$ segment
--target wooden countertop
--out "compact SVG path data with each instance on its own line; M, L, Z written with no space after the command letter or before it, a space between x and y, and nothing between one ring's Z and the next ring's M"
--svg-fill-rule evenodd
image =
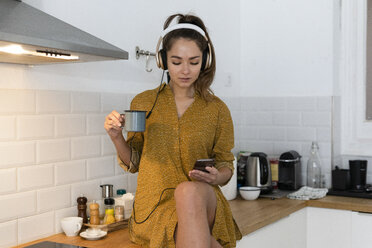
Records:
M332 196L325 196L327 197L317 200L302 201L300 200L292 200L285 198L283 198L272 200L268 198L260 198L254 201L246 201L239 198L229 202L230 204L233 215L243 235L246 235L260 228L272 223L301 209L308 206L313 207L327 208L347 210L372 213L372 199L367 199ZM50 241L94 248L106 248L110 247L125 248L137 248L141 247L130 242L129 237L128 228L113 232L110 232L105 238L95 241L89 241L84 239L79 236L75 237L67 237L62 233L54 235L38 240L15 247L24 247L43 241Z

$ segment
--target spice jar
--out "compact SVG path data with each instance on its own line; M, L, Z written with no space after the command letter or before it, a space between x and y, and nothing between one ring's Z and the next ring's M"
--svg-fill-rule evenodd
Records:
M105 211L104 224L110 224L115 223L114 210L115 209L106 209Z
M99 212L99 206L94 200L93 203L89 205L90 211L90 224L97 225L101 224L100 223Z
M116 205L118 206L115 206L115 219L116 221L120 221L124 219L124 206L120 205Z
M112 198L108 198L104 199L104 206L105 210L110 209L114 209L115 200Z

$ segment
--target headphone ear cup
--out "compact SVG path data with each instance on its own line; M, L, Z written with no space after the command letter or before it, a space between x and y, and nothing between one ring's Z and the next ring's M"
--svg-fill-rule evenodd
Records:
M202 56L202 60L201 71L205 71L204 70L209 68L209 66L211 65L207 64L209 60L209 54L206 48L203 52Z
M167 66L167 55L165 50L163 49L162 48L159 52L160 54L159 58L161 66L161 67L163 70L167 70L168 69Z

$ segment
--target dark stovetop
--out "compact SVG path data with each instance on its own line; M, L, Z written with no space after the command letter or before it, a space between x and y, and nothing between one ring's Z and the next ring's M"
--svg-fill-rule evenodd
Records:
M351 190L337 190L329 189L328 193L326 194L328 195L341 196L348 197L365 198L372 199L372 192L361 191Z
M38 243L25 247L26 248L87 248L85 247L72 245L59 243L47 241L45 241L43 242Z

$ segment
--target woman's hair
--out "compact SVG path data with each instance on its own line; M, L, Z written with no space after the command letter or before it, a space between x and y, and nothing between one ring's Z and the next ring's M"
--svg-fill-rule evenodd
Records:
M204 31L206 36L208 40L207 41L203 35L196 31L192 29L177 29L168 33L163 39L163 49L167 52L169 51L176 40L182 38L194 41L202 52L207 49L208 51L208 41L209 41L211 49L211 53L212 59L210 67L205 69L200 72L198 79L194 82L194 86L195 90L201 97L207 101L211 101L214 94L210 88L214 78L216 67L214 48L209 36L209 35L203 22L199 17L192 15L174 14L167 18L164 24L164 30L169 26L173 19L178 17L178 23L188 23L193 24L199 27Z

